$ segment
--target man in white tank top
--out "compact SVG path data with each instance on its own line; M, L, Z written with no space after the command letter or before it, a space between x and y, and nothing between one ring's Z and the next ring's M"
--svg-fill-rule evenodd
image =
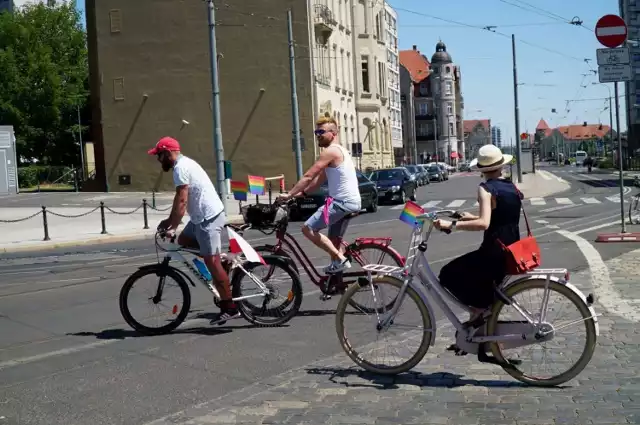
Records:
M327 181L329 191L326 205L318 209L305 223L302 228L302 232L309 240L329 254L332 261L324 270L328 274L337 273L351 267L350 262L345 258L341 249L341 242L347 227L350 214L359 212L361 208L361 200L356 170L350 153L340 143L338 139L338 127L336 121L328 115L317 120L315 133L320 147L324 148L315 164L311 167L289 192L281 197L285 199L296 197L304 197ZM328 226L328 237L319 232Z

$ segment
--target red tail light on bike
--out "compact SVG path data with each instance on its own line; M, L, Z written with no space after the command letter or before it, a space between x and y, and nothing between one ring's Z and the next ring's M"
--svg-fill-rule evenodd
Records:
M176 305L174 305L172 309L172 314L175 314L173 315L177 314L178 310L178 306Z

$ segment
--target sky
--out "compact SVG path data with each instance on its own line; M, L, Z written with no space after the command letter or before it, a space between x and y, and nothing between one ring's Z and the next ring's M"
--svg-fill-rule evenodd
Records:
M414 44L429 59L439 38L445 43L454 63L460 66L465 119L491 119L492 124L502 127L503 144L515 137L513 73L511 34L516 36L516 56L518 85L520 131L533 133L538 122L542 118L552 127L586 122L609 124L608 100L601 99L609 96L608 85L613 94L613 84L598 84L598 76L590 70L597 70L596 49L603 48L595 37L594 28L598 19L605 14L619 14L617 0L448 0L444 2L427 2L423 0L388 0L398 13L399 49L411 49ZM621 127L625 129L624 103L621 96ZM584 22L582 27L568 24L575 16ZM494 26L503 36L480 28ZM620 91L624 93L623 85L619 83ZM558 113L552 113L554 107Z
M533 133L538 122L542 118L552 127L586 122L609 124L608 98L610 90L613 94L613 84L598 84L598 76L591 70L597 70L596 49L601 48L593 30L598 19L605 14L619 14L617 0L448 0L444 2L434 2L422 0L388 0L398 13L399 49L411 49L414 44L429 59L439 39L444 42L453 60L461 69L462 92L464 99L464 119L491 119L492 124L502 128L503 144L515 137L513 74L511 34L515 34L519 101L520 131ZM621 127L625 130L624 86L620 84ZM78 8L84 17L84 0L76 0ZM582 21L582 26L568 24L575 18ZM13 0L17 6L32 0ZM495 33L482 28L493 25Z

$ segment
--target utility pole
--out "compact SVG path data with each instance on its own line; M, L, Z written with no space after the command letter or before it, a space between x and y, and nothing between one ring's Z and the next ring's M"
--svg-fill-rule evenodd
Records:
M619 102L618 82L614 82L614 87L615 107L616 111L616 124L618 144L619 172L620 205L621 217L621 232L626 233L625 213L624 204L624 194L623 163L622 144L620 130Z
M216 165L217 185L217 190L226 211L227 205L227 197L225 181L224 151L221 128L220 103L220 92L218 70L216 35L215 6L213 0L207 0L208 14L210 53L211 76L212 92L212 105L214 132L214 153Z
M293 132L295 143L295 154L296 166L297 180L301 179L303 174L302 163L301 144L300 131L299 114L297 94L296 83L295 56L292 23L292 12L290 8L287 12L288 35L289 49L290 75L291 95L292 110Z
M516 158L518 177L518 183L522 183L521 151L520 131L519 122L519 114L518 93L517 72L516 57L515 36L516 35L512 34L512 45L513 67L514 102L515 127L516 137Z

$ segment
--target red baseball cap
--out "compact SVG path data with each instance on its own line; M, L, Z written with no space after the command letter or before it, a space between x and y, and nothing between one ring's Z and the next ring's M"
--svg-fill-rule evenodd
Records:
M163 137L157 142L156 146L148 151L148 155L156 155L162 151L180 151L180 145L178 141L171 137Z

